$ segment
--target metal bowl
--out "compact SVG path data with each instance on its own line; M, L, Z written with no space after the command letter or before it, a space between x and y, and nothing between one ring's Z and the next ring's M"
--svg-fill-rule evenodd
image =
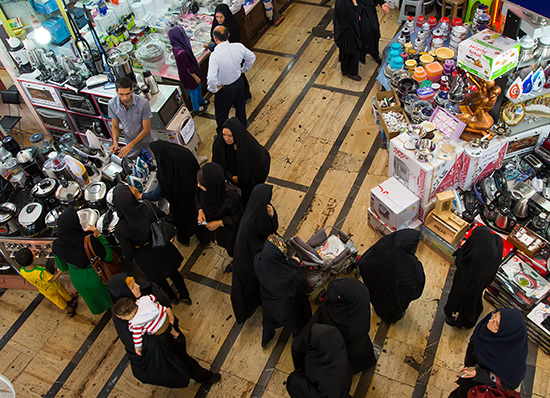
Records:
M432 140L428 139L421 139L416 143L416 147L415 158L420 162L430 162L433 158L433 153L436 148L436 144Z

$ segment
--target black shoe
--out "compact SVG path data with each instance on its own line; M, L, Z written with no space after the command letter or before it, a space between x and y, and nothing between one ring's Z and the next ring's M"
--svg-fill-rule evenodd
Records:
M347 76L347 72L343 71L342 70L342 75L345 76Z
M211 385L215 383L220 381L221 379L221 374L217 373L210 372L212 373L212 374L209 379L205 382L203 384Z
M180 244L182 244L184 246L189 246L190 244L190 238L188 237L181 237L178 235L177 237Z
M226 267L223 272L224 273L231 273L233 270L233 265L231 261Z
M192 300L189 298L185 299L181 299L181 303L182 302L187 305L190 306L192 305Z
M275 331L273 330L268 334L266 335L264 330L262 333L262 343L261 341L262 348L265 348L275 335Z
M361 76L357 75L352 76L348 75L347 77L348 77L353 80L356 81L360 81L362 80Z
M208 107L210 103L210 101L208 100L204 100L206 101L202 104L200 104L201 106Z
M380 65L382 62L381 58L377 55L376 56L372 56L372 57L376 63Z

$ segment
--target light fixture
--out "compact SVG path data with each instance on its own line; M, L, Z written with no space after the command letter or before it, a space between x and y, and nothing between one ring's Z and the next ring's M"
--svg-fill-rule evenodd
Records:
M31 13L31 25L33 29L35 34L34 38L38 44L48 44L51 40L51 35L49 31L43 27L39 20L33 15Z

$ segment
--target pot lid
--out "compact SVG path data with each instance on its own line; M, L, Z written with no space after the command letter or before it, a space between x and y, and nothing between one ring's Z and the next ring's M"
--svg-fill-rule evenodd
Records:
M90 225L95 226L98 219L100 215L99 211L95 209L86 208L78 211L77 212L81 226L83 230L87 229Z
M119 220L119 217L116 211L108 211L100 216L96 223L96 227L99 231L99 232L103 234L110 233L114 232L116 226ZM109 224L104 225L107 222ZM109 221L110 218L110 223ZM107 217L107 221L106 220Z
M57 182L55 179L51 178L45 178L38 183L34 186L31 192L35 197L37 197L41 198L49 195L53 193L57 187Z
M107 191L107 187L105 183L101 181L95 182L87 186L85 190L84 195L86 201L94 201L103 199L106 195Z
M16 213L16 207L13 203L9 202L6 202L0 205L0 223L4 223L8 221L13 218Z
M37 143L45 139L44 134L40 133L35 133L30 136L30 142L34 144L35 143Z
M61 186L56 190L56 196L60 201L68 203L69 201L69 194L74 200L80 197L82 191L77 183L73 181L69 181L66 187Z
M539 38L539 43L546 46L550 45L550 35L546 35Z
M19 214L18 218L19 224L23 226L27 226L33 224L39 219L42 214L43 208L42 204L36 202L32 202L23 207Z
M53 209L49 212L48 213L45 218L46 225L51 228L57 227L57 222L60 216L63 212L63 209L59 207Z

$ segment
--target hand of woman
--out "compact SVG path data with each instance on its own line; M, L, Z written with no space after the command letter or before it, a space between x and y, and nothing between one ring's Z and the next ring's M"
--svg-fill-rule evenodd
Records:
M94 237L98 238L101 234L97 228L94 226L90 225L84 230L87 232L92 232Z
M222 222L220 221L212 221L206 224L207 229L211 231L215 231L217 229L222 226Z
M470 368L466 367L462 369L461 369L458 374L457 376L460 378L474 378L476 375L476 369L474 368Z
M142 195L137 188L130 186L129 187L129 188L136 198L136 199L140 200L142 199Z
M201 209L198 210L198 215L197 220L199 224L202 224L206 222L206 219L204 211Z
M388 3L383 3L381 7L386 14L388 14L390 11L390 7Z
M269 203L267 206L267 214L271 217L275 216L274 215L274 209Z

